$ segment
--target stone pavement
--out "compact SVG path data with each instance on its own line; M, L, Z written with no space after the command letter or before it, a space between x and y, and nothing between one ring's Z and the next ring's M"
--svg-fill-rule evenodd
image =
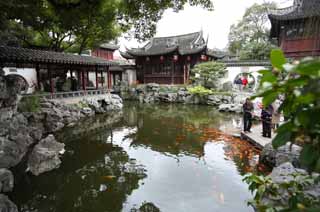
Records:
M251 130L252 131L251 133L247 133L241 132L241 138L248 141L260 149L262 149L266 144L270 143L275 136L277 134L272 133L272 138L267 138L262 136L262 124L258 124L260 125L253 126Z

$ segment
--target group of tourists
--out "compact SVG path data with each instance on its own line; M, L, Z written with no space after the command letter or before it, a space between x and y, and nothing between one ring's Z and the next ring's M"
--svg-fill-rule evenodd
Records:
M246 76L242 77L241 79L241 77L237 78L234 82L237 86L238 84L238 87L240 91L244 90L247 86L249 82Z
M261 105L261 111L260 118L262 122L262 136L264 137L271 138L271 133L272 129L275 130L278 128L280 120L280 112L279 114L280 101L276 100L274 103L266 106ZM252 102L248 97L243 105L243 114L244 112L243 118L244 132L246 133L250 133L251 131L253 115L254 115L254 106Z

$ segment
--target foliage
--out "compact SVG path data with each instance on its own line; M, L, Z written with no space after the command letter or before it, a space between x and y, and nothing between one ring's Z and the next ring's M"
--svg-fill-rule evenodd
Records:
M303 147L300 159L302 165L308 168L309 171L315 171L320 172L320 85L320 59L304 59L298 64L288 64L283 54L280 50L273 50L271 54L271 62L274 68L274 71L260 71L262 75L261 82L261 88L260 92L257 96L263 97L263 104L268 105L274 101L280 96L285 97L279 109L284 115L287 121L278 128L276 137L273 140L273 146L276 148L283 145L288 141L292 141L294 143L300 142L302 137L303 143ZM281 76L287 76L284 78Z
M236 24L234 24L230 27L229 38L229 50L232 54L239 55L241 59L268 59L270 52L273 47L269 41L269 25L268 27L269 20L267 14L268 14L268 10L277 8L275 3L264 3L262 4L255 4L248 8L245 13L241 21Z
M218 62L204 62L206 63L202 63L195 65L193 69L191 69L191 73L192 77L191 78L195 83L203 86L207 88L217 88L217 85L220 79L224 77L227 71L226 68L225 64Z
M18 105L18 111L21 112L35 112L39 111L40 107L40 98L37 96L24 96L20 101Z
M317 179L309 175L299 173L291 174L292 179L281 183L274 183L270 177L258 176L254 174L249 174L245 176L244 181L249 185L249 189L254 195L254 199L248 202L248 205L250 205L257 209L257 211L265 211L269 212L278 211L318 211L319 209L320 200L305 191L306 188L313 186L317 183ZM272 206L265 198L272 199L274 204ZM279 200L288 194L288 199L284 201Z
M42 47L57 51L63 51L67 50L71 51L80 52L85 49L94 47L100 44L114 39L123 32L126 32L134 28L134 36L141 40L149 38L155 33L156 24L161 18L166 9L172 8L176 11L182 10L185 4L195 5L199 5L211 10L213 7L210 0L179 0L175 1L163 0L130 1L126 0L16 0L0 1L0 8L1 12L0 17L1 40L2 44L23 45L29 47Z
M212 94L212 91L200 85L199 86L195 86L195 87L188 88L189 93L193 94L195 95L204 96Z
M81 101L76 104L75 105L76 107L80 109L87 108L90 106L85 102Z

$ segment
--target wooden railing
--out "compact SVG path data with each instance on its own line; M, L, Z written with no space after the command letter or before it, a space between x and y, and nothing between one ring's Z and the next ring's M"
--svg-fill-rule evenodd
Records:
M35 94L24 94L23 97L28 97L35 96L48 99L54 99L71 98L85 96L89 96L105 94L112 92L112 90L103 89L101 90L84 90L68 92L47 93Z

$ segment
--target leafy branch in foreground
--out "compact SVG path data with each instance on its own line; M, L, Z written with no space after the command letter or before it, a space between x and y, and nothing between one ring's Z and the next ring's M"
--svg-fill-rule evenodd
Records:
M301 164L311 172L312 171L320 172L320 60L308 58L300 61L298 64L292 64L286 63L286 60L283 54L280 50L273 50L271 54L271 62L273 67L274 67L272 71L261 71L262 76L260 84L260 92L257 96L263 97L263 104L268 105L275 101L279 96L283 97L283 101L279 109L283 114L286 121L278 128L276 137L273 139L272 143L275 148L285 145L288 141L299 144L303 147L300 159Z
M298 211L319 211L320 200L315 197L310 193L306 192L307 189L313 186L317 183L317 178L307 174L300 173L296 173L289 176L293 179L279 183L274 183L270 177L258 176L254 174L246 175L243 181L249 184L249 189L254 195L254 199L248 202L248 204L254 207L258 211L274 212L275 211L289 212Z

